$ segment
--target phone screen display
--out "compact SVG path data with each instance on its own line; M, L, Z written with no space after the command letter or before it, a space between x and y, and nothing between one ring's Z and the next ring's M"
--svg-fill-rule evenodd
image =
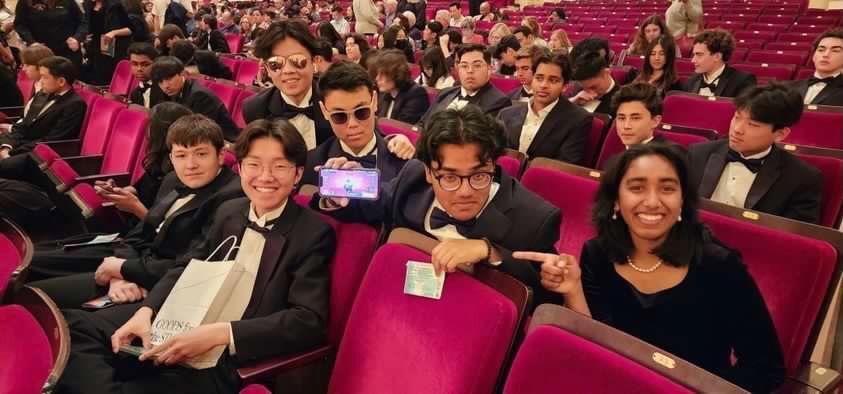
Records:
M376 169L357 169L351 170L323 169L319 171L320 181L320 195L328 197L343 197L357 199L365 199L374 200L378 198L379 186L379 171Z

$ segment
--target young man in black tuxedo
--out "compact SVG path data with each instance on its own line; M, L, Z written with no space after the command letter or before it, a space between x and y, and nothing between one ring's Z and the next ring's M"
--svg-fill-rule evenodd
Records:
M843 106L843 66L843 29L838 27L827 31L817 37L813 44L813 60L815 72L811 78L794 82L793 87L803 98L803 104Z
M511 105L511 100L489 82L491 74L491 56L484 46L479 44L463 44L456 50L456 57L461 86L456 86L442 90L420 122L423 131L428 118L438 112L448 109L460 109L469 104L475 105L488 114L494 116L502 109Z
M620 86L611 75L610 66L606 59L607 55L601 50L579 50L575 47L570 57L572 62L572 80L576 81L581 89L569 100L589 112L611 115L611 99Z
M165 95L158 85L153 83L151 77L152 66L155 60L158 56L158 52L150 43L144 42L137 42L130 45L128 49L130 65L133 77L138 81L138 85L132 89L129 95L130 103L139 105L149 109L156 103L164 101Z
M398 176L388 183L383 183L378 201L314 198L310 205L342 221L353 222L382 223L386 235L394 228L405 227L443 241L432 253L432 263L438 272L470 267L476 264L488 264L515 277L541 293L537 271L527 263L512 258L511 251L527 247L551 251L558 240L561 215L559 210L522 186L495 166L495 160L503 154L505 139L501 125L474 105L459 110L451 109L439 112L432 116L428 127L418 142L417 160L409 161ZM360 164L342 157L329 160L322 168L360 168ZM539 294L536 300L543 300L543 295Z
M196 113L204 115L217 123L222 130L226 141L235 141L239 130L222 101L212 92L195 80L187 78L184 64L178 59L172 56L161 56L152 64L151 75L154 84L158 85L165 95L165 101L172 101L183 105ZM158 104L153 101L150 106Z
M243 196L237 175L223 165L223 137L219 126L205 116L196 114L182 117L171 126L167 138L167 144L174 171L165 177L159 190L156 201L142 221L126 233L119 242L64 249L63 244L88 242L93 237L77 238L51 249L36 249L30 268L30 285L44 289L61 308L79 308L83 302L108 294L116 304L138 301L172 265L174 260L206 238L214 213L223 202ZM108 195L109 190L100 188L100 193Z
M540 46L532 46L528 48L522 48L516 53L515 72L514 76L518 79L521 84L519 88L511 92L507 96L513 101L519 101L528 102L533 95L532 83L534 70L537 59L542 56L550 57L550 52L547 48Z
M505 126L508 147L526 154L530 157L545 157L577 164L582 161L593 117L590 113L572 103L562 96L565 84L569 80L571 73L567 57L563 55L549 56L545 55L536 58L531 71L531 85L532 97L525 103L506 108L499 113L498 118Z
M198 36L194 39L194 43L198 49L205 50L209 50L218 53L230 53L230 49L223 33L218 30L218 22L215 16L208 14L203 15L199 23Z
M411 124L417 123L430 107L430 101L426 90L413 81L410 72L408 63L403 53L397 49L379 51L376 57L370 60L368 68L372 78L376 83L379 92L377 96L378 105L377 114L379 118L387 118Z
M735 47L735 41L730 32L718 28L704 31L694 37L693 54L692 61L694 65L696 74L692 75L683 86L685 91L705 96L736 97L743 91L756 85L756 77L752 74L746 73L732 68L728 64Z
M330 121L335 136L308 152L307 162L301 184L319 185L318 173L314 169L334 157L343 157L360 163L364 168L377 168L380 172L380 179L385 182L391 180L400 172L407 160L414 156L416 148L405 138L385 138L377 127L375 114L378 110L378 103L375 85L366 70L360 65L348 62L332 65L319 81L319 89L323 96L320 106L323 116Z
M741 208L751 209L806 222L817 223L821 214L822 178L819 170L801 161L795 156L775 145L785 139L790 131L790 127L799 120L803 109L802 98L793 90L776 82L766 86L753 88L745 92L735 100L736 110L730 126L729 138L690 146L689 151L691 181L699 185L699 196Z
M330 225L322 221L315 212L299 206L290 197L302 174L307 150L301 135L285 120L260 120L249 124L239 136L234 148L241 170L241 184L247 198L231 200L219 207L205 241L188 253L152 288L142 304L120 305L94 313L72 310L64 311L70 327L71 341L70 359L57 385L58 392L96 394L169 392L174 393L236 393L242 385L235 368L271 357L310 350L324 341L328 322L330 262L335 253L336 237ZM223 309L239 316L230 321L204 324L173 336L155 347L151 342L152 321L168 298L179 295L171 291L191 259L214 261L224 260L232 235L239 248L230 258L242 263L252 281L241 281L235 290L240 297L231 297ZM216 365L205 369L193 369L177 365L220 346L225 348ZM119 346L140 341L146 349L140 358L117 355ZM214 251L222 243L225 251Z

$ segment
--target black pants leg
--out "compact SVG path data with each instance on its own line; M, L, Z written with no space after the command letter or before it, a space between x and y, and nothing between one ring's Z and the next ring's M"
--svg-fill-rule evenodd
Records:
M82 273L78 274L42 280L28 283L29 285L40 289L46 292L59 308L66 309L80 309L82 304L93 299L107 294L109 288L97 286L94 277L94 273Z
M35 281L83 273L90 273L95 271L105 257L115 255L112 245L93 245L67 250L60 246L46 247L40 245L35 248L29 273L28 280ZM93 236L86 236L88 241Z

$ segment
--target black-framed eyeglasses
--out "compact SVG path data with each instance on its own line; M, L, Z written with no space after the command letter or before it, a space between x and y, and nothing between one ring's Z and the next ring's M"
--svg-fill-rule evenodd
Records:
M280 56L274 56L268 59L265 64L268 69L273 72L281 71L288 61L295 69L304 70L308 66L309 62L309 58L305 55L299 54L294 54L286 57Z
M431 171L434 177L438 182L442 189L448 192L452 192L461 188L464 181L467 179L470 187L475 190L481 190L489 186L493 180L494 172L476 172L466 176L464 176L453 174L447 174L441 175Z
M354 116L355 119L359 121L365 121L369 119L372 115L372 108L371 104L366 106L359 107L349 111L339 111L329 112L328 115L333 123L340 125L347 123L349 120L350 116Z

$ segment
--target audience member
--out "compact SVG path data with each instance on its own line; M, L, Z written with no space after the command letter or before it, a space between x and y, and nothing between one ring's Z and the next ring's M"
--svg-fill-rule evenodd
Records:
M473 17L475 21L490 22L498 22L499 18L494 11L492 5L487 1L485 1L480 4L479 9L479 13Z
M505 23L499 22L494 25L490 30L488 36L488 40L489 48L494 50L494 48L498 45L502 38L508 36L512 34L511 30Z
M422 33L422 49L434 48L434 47L438 48L440 44L440 36L442 36L444 31L443 25L437 21L433 21L429 22Z
M127 50L132 41L131 22L121 0L85 0L82 5L86 15L80 28L91 40L86 49L85 55L88 59L90 67L90 75L83 74L85 81L97 85L105 85L109 83L117 62L127 57Z
M521 84L520 88L514 90L507 95L512 101L528 101L533 95L532 85L533 73L533 67L538 57L545 56L550 56L550 52L545 48L537 46L527 48L522 48L516 52L516 60L515 65L516 69L514 74Z
M664 21L659 15L651 15L640 24L635 35L635 38L628 52L628 55L639 56L644 56L648 53L647 48L656 40L665 35L673 38Z
M330 22L338 34L339 33L342 37L350 33L350 25L343 14L342 7L336 4L332 9L332 18Z
M447 9L440 9L435 12L434 20L438 22L442 25L444 30L448 30L450 26L450 11Z
M151 76L151 72L153 63L158 56L158 53L151 44L144 42L138 42L131 45L128 50L132 75L139 85L131 90L129 97L129 101L134 104L140 105L148 109L152 107L153 102L157 103L164 100L164 93L160 89L157 84L152 83Z
M655 134L655 130L661 122L663 110L663 99L658 90L651 84L642 81L638 81L620 88L613 98L612 105L614 109L614 124L618 137L627 149L634 145L653 143L670 143L666 138Z
M355 33L372 35L377 33L384 28L384 24L379 19L379 14L375 5L372 0L352 0L352 7L355 18Z
M496 71L498 74L505 75L514 75L516 68L516 57L517 53L522 47L515 35L509 35L502 38L499 43L495 47L494 58L499 60L499 65Z
M730 126L729 138L691 146L689 150L692 183L699 186L700 196L737 207L755 210L806 222L815 223L820 219L822 178L819 171L776 145L788 136L791 126L799 120L803 107L802 100L798 93L778 83L772 83L768 86L751 88L735 99L736 111Z
M187 28L187 19L194 17L195 11L191 1L181 0L153 0L153 8L152 13L154 20L154 31L160 35L166 24L174 23L181 31L185 32ZM170 20L168 21L166 17L166 11L172 8L180 9L179 10L182 15L172 15ZM177 3L179 5L172 7L168 6L173 2Z
M184 39L175 41L171 46L169 53L169 55L176 58L181 61L185 68L185 71L188 76L197 77L201 77L200 72L196 64L195 57L197 49L191 40Z
M233 74L230 68L222 62L216 52L205 50L196 50L194 57L194 61L199 73L202 75L219 79L229 80L233 80Z
M204 50L209 50L220 53L231 53L230 49L223 33L218 30L218 25L217 20L213 15L207 14L201 17L197 36L193 41L197 48Z
M696 74L690 76L685 85L685 91L706 96L735 97L745 90L756 84L756 76L740 71L727 65L735 48L735 41L730 32L719 29L706 30L695 36L693 48L693 62Z
M448 12L450 17L448 26L452 28L460 28L462 23L465 18L462 14L461 4L458 2L453 2L449 4Z
M656 87L660 94L664 95L667 91L674 90L682 90L682 86L678 79L675 63L677 49L672 36L663 35L648 44L642 71L635 80L648 83Z
M593 51L578 53L575 47L571 57L573 64L572 80L578 82L580 89L570 100L574 103L582 107L589 112L611 115L611 99L620 86L612 76L605 56L600 51Z
M397 11L406 15L406 12L411 12L414 16L415 20L411 24L416 29L420 31L424 29L427 24L426 9L427 4L425 0L398 0Z
M387 0L383 2L384 6L384 26L388 27L393 25L397 17L397 0Z
M561 24L565 23L566 19L566 15L563 8L556 8L551 11L546 21L546 24L550 25L552 29L554 24Z
M524 38L524 42L522 42L522 46L531 46L536 45L544 47L548 47L548 43L543 38L543 32L540 24L535 16L527 16L522 21L521 26L529 28L529 32L523 32ZM518 30L517 30L512 34L516 34ZM521 37L519 37L519 41L521 41Z
M463 43L484 44L484 40L483 36L475 33L475 21L470 18L464 18L459 27L461 28L462 40Z
M665 17L666 23L670 31L677 40L687 36L694 37L700 30L703 23L703 13L702 0L671 0L671 4L665 13Z
M404 61L410 64L415 63L413 48L411 43L402 27L398 25L394 25L387 29L380 37L383 39L384 43L383 49L387 50L390 49L395 49L400 51L404 56Z
M33 44L22 49L20 54L21 60L21 68L24 72L28 80L33 81L33 87L31 100L37 93L41 91L41 76L39 68L40 61L46 58L54 56L52 50L44 45L40 44Z
M532 95L528 100L526 105L517 105L501 110L498 116L505 128L508 147L526 154L531 158L545 157L577 164L582 162L592 122L591 114L562 97L565 84L569 80L571 72L567 57L561 54L553 55L539 52L532 65L531 91Z
M552 32L550 38L549 45L549 49L552 51L567 55L573 46L573 45L566 32L562 29L559 29Z
M86 32L83 24L85 17L81 8L74 0L60 0L45 2L34 0L18 0L15 10L14 28L22 40L27 46L37 43L41 43L51 49L54 55L67 58L78 68L82 65L82 59L81 46L85 41Z
M426 90L411 79L409 67L403 54L396 50L386 50L378 54L374 61L370 62L368 69L377 86L378 93L376 113L378 117L392 119L412 124L416 124L427 111L430 105L429 99Z
M240 34L240 29L239 25L235 21L234 16L231 11L226 11L222 13L219 21L221 25L219 28L219 31L224 34Z
M169 51L173 44L174 43L179 40L185 39L184 33L177 25L168 24L163 26L158 34L157 38L155 40L155 46L163 56L169 56Z
M354 63L359 64L364 67L367 65L362 61L364 57L370 50L369 44L367 38L361 34L357 33L352 33L346 38L345 43L346 48L345 48L347 60Z
M332 47L336 48L339 54L346 54L345 41L342 35L337 31L332 23L328 22L322 22L318 25L317 32L317 36L318 38L326 40L331 43Z
M450 88L455 85L455 81L449 70L444 56L437 46L424 51L421 63L421 72L416 82L420 85L439 90Z
M315 50L313 55L314 75L314 80L317 81L333 63L334 49L329 42L323 39L316 40Z
M817 37L813 44L813 61L815 72L811 78L795 82L792 87L803 97L803 104L843 106L843 79L840 75L843 71L843 29L838 27L827 31Z
M719 242L698 219L696 187L690 178L688 164L677 149L660 143L634 146L619 156L618 162L603 175L596 197L593 215L597 236L584 244L579 263L574 256L537 253L514 253L514 257L541 262L542 285L547 289L564 295L564 304L570 309L616 328L692 363L752 392L772 392L784 381L785 367L779 340L769 312L757 286L738 253Z

